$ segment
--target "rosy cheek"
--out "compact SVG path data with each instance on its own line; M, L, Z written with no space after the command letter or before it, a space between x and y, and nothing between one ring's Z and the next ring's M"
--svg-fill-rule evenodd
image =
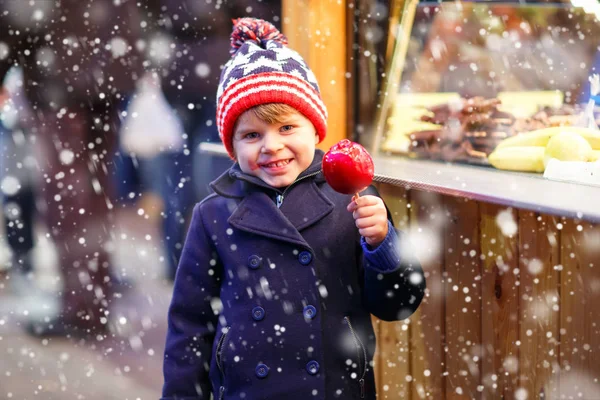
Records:
M260 168L258 164L254 162L249 162L249 168L253 171L254 171Z

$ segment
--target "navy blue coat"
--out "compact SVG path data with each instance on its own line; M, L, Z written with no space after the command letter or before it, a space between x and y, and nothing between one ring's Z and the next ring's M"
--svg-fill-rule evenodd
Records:
M375 399L375 385L372 364L375 340L370 313L388 322L409 317L420 304L425 288L425 279L421 268L411 255L398 254L398 242L405 239L392 228L383 243L373 250L361 239L352 216L346 209L352 197L337 193L327 184L320 170L323 153L317 149L312 165L285 192L280 209L275 202L276 194L282 194L259 179L243 173L236 164L212 184L215 193L196 205L178 269L170 309L164 364L163 399L209 399L211 390L217 399Z

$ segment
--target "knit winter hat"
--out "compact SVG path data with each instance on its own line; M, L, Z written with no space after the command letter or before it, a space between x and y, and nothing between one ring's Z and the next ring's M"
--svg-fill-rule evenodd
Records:
M287 39L270 23L263 20L250 18L240 18L233 21L234 27L231 36L231 58L224 67L221 74L217 95L217 125L220 137L229 154L233 159L233 128L239 116L247 110L257 105L271 103L284 103L296 109L312 122L321 141L325 138L326 130L327 110L321 98L316 78L299 54L287 47Z

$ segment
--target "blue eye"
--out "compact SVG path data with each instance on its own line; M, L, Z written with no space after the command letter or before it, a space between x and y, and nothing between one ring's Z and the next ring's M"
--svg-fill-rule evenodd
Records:
M256 132L252 132L245 134L243 138L246 139L255 139L259 137L259 134Z
M288 131L293 129L293 126L291 125L284 125L286 126L282 126L281 129L283 131Z

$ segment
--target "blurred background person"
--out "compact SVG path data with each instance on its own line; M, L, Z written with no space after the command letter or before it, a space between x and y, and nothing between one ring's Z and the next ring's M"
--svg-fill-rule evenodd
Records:
M60 314L47 316L42 320L27 321L26 326L30 334L48 336L55 335L96 336L108 332L108 309L111 296L110 257L112 193L109 176L119 123L118 104L126 94L131 93L142 68L142 49L143 10L133 1L98 0L90 1L74 0L29 2L25 1L0 0L0 80L13 65L21 65L24 76L23 90L32 110L31 117L20 122L35 137L40 149L38 160L42 176L40 189L45 205L44 215L48 230L55 244L63 287Z
M3 105L0 110L0 194L5 236L10 253L8 284L16 293L26 295L31 293L33 276L34 223L37 215L36 208L35 183L38 173L38 167L34 156L32 138L26 129L22 129L19 122L21 118L30 118L30 111L24 98L22 87L23 83L22 68L14 67L7 72L3 85L5 98L0 100Z
M152 173L153 186L163 202L162 229L166 260L166 277L173 281L193 205L209 194L209 183L232 164L227 157L199 153L198 147L201 142L220 143L215 123L216 107L215 95L222 67L229 58L231 19L247 16L268 20L280 28L281 1L267 0L235 0L219 2L200 0L149 0L147 4L152 26L148 31L148 60L150 68L156 72L166 100L181 123L183 143L181 147L175 147L142 161L138 169L131 168L131 160L121 159L123 171ZM151 171L162 171L161 176Z

